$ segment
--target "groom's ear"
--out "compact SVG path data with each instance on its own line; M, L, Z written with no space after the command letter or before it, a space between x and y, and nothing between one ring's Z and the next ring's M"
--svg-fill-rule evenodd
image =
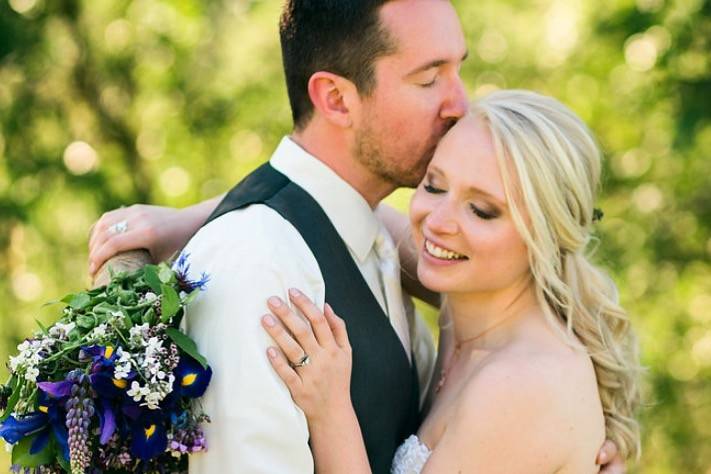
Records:
M351 106L358 97L357 89L353 83L341 76L328 72L320 71L313 74L309 79L308 88L309 95L316 111L334 125L345 128L350 127L353 123Z

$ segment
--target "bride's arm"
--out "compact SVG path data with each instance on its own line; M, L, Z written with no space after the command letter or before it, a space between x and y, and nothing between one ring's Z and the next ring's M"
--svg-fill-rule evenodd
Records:
M172 255L184 247L188 241L200 227L224 196L224 194L182 209L139 204L117 209L104 213L92 228L89 244L89 272L92 276L106 260L121 252L144 248L148 250L155 262L169 259ZM110 232L111 227L120 222L126 222L125 233Z
M304 411L309 425L310 441L318 474L370 474L371 472L359 424L350 399L351 350L344 322L334 314L328 303L323 314L303 293L290 291L290 300L309 320L311 327L301 319L282 300L271 298L268 304L270 309L279 319L267 314L262 319L263 326L276 342L280 349L269 348L268 357L277 373L289 389L296 404ZM303 358L308 353L308 364L297 368L293 364Z
M408 294L424 301L433 306L440 307L440 297L439 293L433 292L421 285L417 277L417 265L418 251L413 241L408 217L395 209L383 203L381 203L376 209L375 213L390 233L399 251L399 258L401 266L401 279L403 287Z

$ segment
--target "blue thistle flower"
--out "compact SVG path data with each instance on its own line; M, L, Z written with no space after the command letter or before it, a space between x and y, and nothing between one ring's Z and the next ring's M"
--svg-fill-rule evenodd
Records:
M190 263L187 262L190 254L186 252L182 252L177 261L175 267L177 282L180 289L188 293L189 293L196 289L205 290L206 286L210 279L210 277L207 273L203 272L198 280L191 280L189 275Z

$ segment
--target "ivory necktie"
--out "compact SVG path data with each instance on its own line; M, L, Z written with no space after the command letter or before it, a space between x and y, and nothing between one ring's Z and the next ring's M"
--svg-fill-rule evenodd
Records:
M387 310L387 315L407 354L409 360L411 356L411 350L409 329L403 301L403 297L400 278L400 268L398 254L389 233L381 226L380 230L375 240L375 250L378 257L382 288Z

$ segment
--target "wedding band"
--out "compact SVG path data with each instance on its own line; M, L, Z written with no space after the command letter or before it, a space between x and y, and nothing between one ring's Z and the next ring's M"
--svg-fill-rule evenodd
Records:
M291 368L296 368L303 367L309 365L310 361L310 357L306 354L304 354L304 356L296 363L289 364L293 367Z
M124 233L127 231L128 227L127 221L123 220L112 225L108 228L109 234L114 235Z

